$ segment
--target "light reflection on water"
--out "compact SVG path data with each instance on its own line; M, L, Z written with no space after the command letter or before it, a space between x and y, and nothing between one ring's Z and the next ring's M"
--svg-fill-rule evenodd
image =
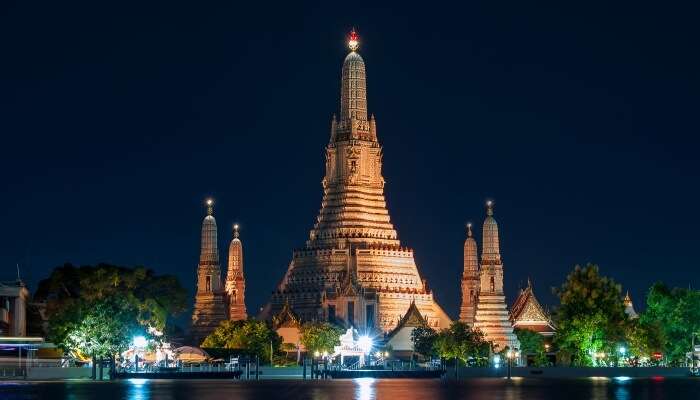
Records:
M132 378L127 380L130 385L127 394L127 400L147 400L151 398L150 393L149 381L146 379L142 379Z
M354 381L356 386L355 397L356 400L374 400L376 395L376 390L374 386L375 384L375 378L355 378Z
M500 378L476 378L457 382L442 380L380 379L363 378L351 380L297 381L269 380L254 381L212 380L151 380L137 379L109 382L74 381L66 382L23 382L19 385L0 382L0 400L165 400L321 400L557 400L613 400L660 399L669 400L697 398L700 388L700 378L684 378L647 379L639 378L623 379L607 378L558 379L527 378L508 380Z

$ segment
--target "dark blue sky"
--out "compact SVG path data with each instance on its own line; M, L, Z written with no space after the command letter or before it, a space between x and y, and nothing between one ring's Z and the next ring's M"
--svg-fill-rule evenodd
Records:
M457 315L465 221L482 225L484 199L494 198L501 231L507 293L511 302L519 283L531 277L543 303L555 303L549 288L560 284L575 263L594 262L630 290L640 307L645 289L657 279L679 286L697 285L700 214L698 112L700 101L697 12L668 3L483 2L458 6L433 2L364 5L359 2L204 4L200 2L85 3L12 1L0 5L0 112L2 192L0 196L0 279L12 279L17 262L32 286L62 262L143 264L163 273L175 273L191 291L194 285L204 198L214 196L223 260L234 220L242 225L249 311L259 309L285 271L293 248L302 246L320 206L324 147L328 141L331 115L338 110L340 67L346 51L345 34L354 24L362 38L361 52L367 64L370 112L375 113L385 161L386 194L391 215L404 245L414 248L419 267L448 313Z

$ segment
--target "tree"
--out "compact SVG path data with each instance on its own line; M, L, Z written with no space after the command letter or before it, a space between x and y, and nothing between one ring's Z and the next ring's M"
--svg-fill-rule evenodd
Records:
M472 330L468 324L458 321L454 321L449 328L437 333L434 342L434 347L435 351L441 358L452 359L452 358L460 360L466 364L482 365L487 362L491 344L485 340L482 332L478 330Z
M414 351L427 358L429 358L436 354L434 346L437 335L436 331L426 325L417 327L414 328L411 333L411 338L413 345Z
M303 324L300 329L301 336L300 340L308 352L312 353L317 351L322 352L326 351L330 353L334 352L334 347L340 345L340 337L343 333L343 330L335 325L327 322L321 322L311 321Z
M153 271L142 267L131 268L102 264L91 266L75 267L69 263L54 269L49 277L40 282L34 300L38 302L45 302L49 328L47 334L48 338L66 351L74 355L91 355L110 356L125 350L134 335L145 335L157 340L163 340L168 319L185 310L186 292L175 277L167 275L156 276Z
M90 356L107 357L120 353L128 348L133 337L144 332L143 328L133 316L136 311L127 303L117 298L100 300L92 304L90 308L83 310L82 316L77 323L70 324L71 328L67 333L62 344L64 348L69 349L79 358L84 359Z
M538 333L531 330L516 328L514 331L520 343L520 350L523 355L534 355L534 362L535 366L542 366L547 364L547 358L546 360L544 337Z
M574 356L573 363L580 365L592 365L598 353L616 354L619 343L625 340L626 326L628 319L624 311L624 306L621 295L621 287L610 278L600 275L598 266L589 264L583 268L577 265L560 288L555 288L554 293L559 297L561 304L555 315L558 327L555 337L555 342L561 350Z
M700 291L691 289L677 288L671 289L662 283L656 283L651 287L647 297L647 309L640 317L640 323L659 328L664 351L667 360L673 364L679 364L685 361L686 353L690 351L693 335L700 335Z
M223 321L210 335L206 337L202 344L202 348L215 348L236 349L251 355L257 355L260 360L269 361L271 355L278 352L283 339L263 321L252 319L247 320L231 321Z
M663 328L659 323L648 318L641 318L630 321L627 337L627 342L629 346L629 353L631 357L636 358L647 357L653 360L653 354L658 352L660 353L664 351L664 339Z

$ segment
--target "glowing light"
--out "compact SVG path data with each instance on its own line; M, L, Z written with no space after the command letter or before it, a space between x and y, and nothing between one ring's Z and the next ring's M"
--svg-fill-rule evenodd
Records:
M623 382L631 380L631 377L625 376L619 376L614 378L616 381Z
M319 351L315 351L314 354L315 357L319 357L320 356L320 352Z
M211 199L207 199L206 202L207 205L209 206L213 205L213 200Z
M387 350L384 354L385 357L389 357L389 353Z
M353 28L349 36L348 45L351 51L356 51L359 47L359 36Z
M493 361L495 362L493 363L499 364L501 360L501 359L500 355L495 355Z
M623 357L626 353L626 348L623 346L618 349L619 353L623 355Z
M359 400L370 400L376 398L375 387L374 388L375 378L366 377L364 378L355 378L354 381L357 386L355 398Z
M371 349L372 349L373 343L372 339L368 336L364 335L359 338L358 343L359 346L365 354L370 353Z
M510 350L508 350L506 355L508 356L506 357L510 358L508 359L513 358L514 353Z
M492 200L488 200L486 203L487 206L490 207L493 205L493 201Z
M145 379L135 378L131 378L127 380L129 381L129 382L137 386L140 386L146 383L147 380Z
M133 338L133 344L135 347L142 348L147 346L147 339L143 336L137 336Z
M324 351L322 355L323 355L324 358L328 357L329 353L326 351Z
M382 352L381 351L377 351L375 355L378 359L379 358L382 356Z

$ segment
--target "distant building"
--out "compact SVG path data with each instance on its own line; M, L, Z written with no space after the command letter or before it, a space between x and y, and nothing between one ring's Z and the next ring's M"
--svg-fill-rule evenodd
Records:
M20 280L12 281L0 282L0 336L9 337L25 337L27 334L27 305L30 294L24 283Z
M239 237L239 227L236 223L234 226L233 238L229 247L229 252L227 273L225 287L228 305L228 318L234 321L247 319L247 315L245 303L245 282L243 266L243 252L242 243Z
M200 259L197 271L197 287L192 318L191 334L194 343L198 345L223 321L227 319L227 314L224 289L221 283L221 272L219 262L216 221L213 215L213 202L208 200L207 215L202 222Z
M384 194L385 181L382 173L383 149L378 140L375 116L368 116L365 62L357 51L358 39L354 30L349 41L350 51L343 62L342 71L339 119L332 118L329 141L325 153L325 175L322 181L323 198L316 222L310 232L304 248L294 251L286 273L277 286L260 316L269 320L287 305L302 320L327 320L362 332L388 333L393 330L405 315L413 302L431 328L440 329L447 328L452 321L436 301L427 283L421 276L415 262L413 250L402 246L395 228L391 222Z
M459 320L470 325L474 324L480 284L480 279L477 243L473 237L471 222L467 226L467 238L464 244L464 248L463 271L461 284L462 298Z
M283 343L290 343L296 346L298 352L304 350L300 340L300 335L301 321L294 313L288 303L285 303L279 313L272 317L272 327L281 338Z
M384 346L391 348L392 357L402 359L410 359L414 353L414 345L411 337L414 329L418 327L428 327L427 322L413 302L407 312L397 325L386 337L384 341Z
M627 314L630 319L635 319L639 318L639 316L635 310L633 304L633 303L629 294L629 291L627 291L623 301L625 309L625 313Z
M486 340L494 342L496 351L501 351L506 348L515 349L519 348L520 344L514 332L507 306L503 286L503 279L504 271L500 251L498 225L493 216L493 204L489 201L487 205L487 216L483 225L482 235L483 243L479 276L479 288L473 327L482 331Z
M529 279L526 287L521 289L519 294L511 308L511 318L514 328L527 329L536 332L549 339L553 336L556 331L556 327L552 321L550 316L543 308L535 296L532 285Z

